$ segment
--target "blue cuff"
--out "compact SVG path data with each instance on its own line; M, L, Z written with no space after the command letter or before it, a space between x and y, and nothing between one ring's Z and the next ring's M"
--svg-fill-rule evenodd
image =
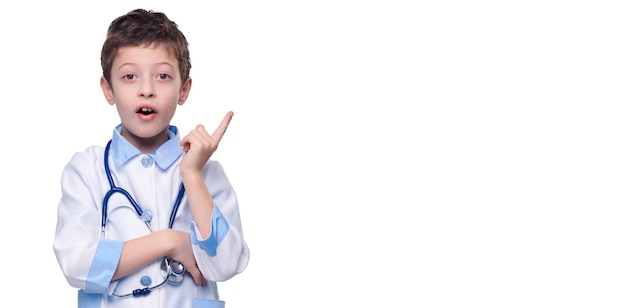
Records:
M83 290L79 290L78 293L78 308L96 308L100 307L102 298L102 294L87 293Z
M85 287L85 291L89 293L98 293L107 294L109 285L117 267L124 243L123 241L117 241L102 239L98 244L94 258L90 267Z
M213 257L216 255L218 246L226 236L229 230L229 226L222 214L219 210L217 206L214 206L212 217L212 227L210 235L207 239L201 241L197 239L194 225L192 225L191 238L191 243L198 246L207 252L209 256Z

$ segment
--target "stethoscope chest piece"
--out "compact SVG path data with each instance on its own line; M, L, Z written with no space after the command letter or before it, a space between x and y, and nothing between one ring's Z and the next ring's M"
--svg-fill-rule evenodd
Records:
M169 283L173 284L177 284L181 283L184 277L185 270L183 264L168 257L163 259L161 266L161 271L163 275Z

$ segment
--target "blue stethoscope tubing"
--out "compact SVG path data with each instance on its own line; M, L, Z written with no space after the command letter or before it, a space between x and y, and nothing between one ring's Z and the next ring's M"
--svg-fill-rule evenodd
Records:
M108 213L108 202L111 196L116 193L119 193L125 196L134 208L137 214L147 225L151 232L153 232L150 223L152 218L152 214L148 212L144 212L128 191L115 185L109 166L109 152L111 143L110 139L106 146L104 154L104 163L105 171L110 187L109 191L104 196L102 207L102 219L101 223L102 231L104 235ZM184 184L181 181L178 194L173 207L170 217L168 227L172 228L175 217L185 192Z

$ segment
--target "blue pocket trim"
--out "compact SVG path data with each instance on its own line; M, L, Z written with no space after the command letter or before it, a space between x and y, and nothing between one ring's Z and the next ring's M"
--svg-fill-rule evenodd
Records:
M225 303L224 301L208 299L204 298L194 298L193 308L225 308Z

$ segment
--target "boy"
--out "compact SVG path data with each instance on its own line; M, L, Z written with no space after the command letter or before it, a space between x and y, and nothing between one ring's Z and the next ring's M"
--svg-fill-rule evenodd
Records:
M243 238L237 198L220 164L209 159L215 151L233 115L230 111L212 135L201 124L181 139L177 126L169 125L177 106L186 102L192 83L189 73L191 67L187 40L176 24L163 13L137 9L117 18L110 24L101 54L102 76L100 82L103 93L109 104L116 106L121 122L113 131L112 138L106 146L96 145L74 155L62 172L62 196L58 206L58 218L53 248L59 264L69 284L78 289L78 307L224 307L224 302L219 300L216 282L227 280L244 271L249 259L249 250Z

